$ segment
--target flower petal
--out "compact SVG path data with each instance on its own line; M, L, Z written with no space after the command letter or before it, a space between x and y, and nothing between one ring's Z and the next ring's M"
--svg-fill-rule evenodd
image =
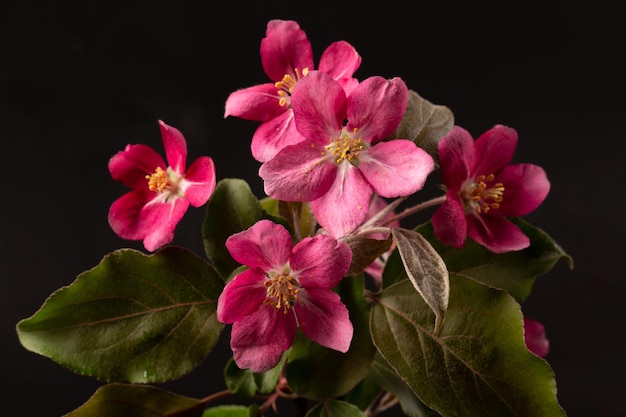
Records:
M539 322L524 317L524 333L525 343L530 351L540 357L545 357L549 352L549 340L546 338L544 326Z
M169 165L174 171L180 175L184 173L186 169L187 147L185 138L179 130L162 122L164 121L158 120L159 124L167 160Z
M287 146L293 145L303 141L305 138L297 131L292 110L289 110L282 113L273 119L263 123L258 127L253 136L251 144L251 149L253 157L260 162L266 162L273 158L278 152Z
M230 236L226 241L225 245L233 258L238 262L251 268L259 268L265 272L284 265L288 262L292 247L292 240L288 231L282 226L267 220L260 220L248 229Z
M311 45L305 33L295 21L275 19L268 22L266 30L266 37L262 39L260 50L263 68L268 77L273 81L278 81L282 80L285 74L289 74L295 78L295 69L301 71L305 68L313 69L313 53Z
M329 45L322 54L317 69L329 75L335 80L346 79L350 79L359 67L361 63L362 59L353 46L345 41L337 41Z
M467 232L467 222L463 204L454 190L448 190L445 200L432 216L432 223L435 235L441 242L448 246L455 248L461 248L465 243Z
M350 233L364 221L368 212L369 202L372 195L372 188L359 170L345 160L338 168L336 177L332 185L325 194L311 202L311 208L320 225L327 230L330 235L336 238L342 237Z
M497 213L508 216L523 216L533 211L544 201L548 194L550 189L550 183L547 178L545 171L541 167L531 164L519 164L515 165L507 165L496 177L496 181L503 183L505 188L503 199Z
M349 350L353 334L353 326L349 319L349 314L345 305L341 302L338 294L332 291L314 288L308 288L300 292L298 300L294 306L299 325L303 333L311 340L321 345L344 353Z
M501 216L483 215L473 215L467 217L467 226L468 234L473 240L495 253L502 253L524 249L530 245L529 238L514 224L509 220Z
M188 208L189 202L185 199L179 198L170 203L152 203L142 209L142 222L148 232L143 241L144 247L149 251L155 251L173 240L175 228L184 215Z
M310 237L305 238L294 246L290 260L290 265L292 269L297 275L297 279L301 286L305 288L310 288L315 287L329 290L335 287L348 271L352 258L352 252L347 244L327 235L318 235L312 238Z
M125 185L133 189L140 190L148 190L148 181L145 176L154 173L157 167L161 167L164 171L167 167L165 162L161 156L153 149L146 145L139 144L135 145L127 145L125 149L119 152L110 159L108 166L111 175L114 180L120 181Z
M476 175L486 175L495 174L512 160L518 140L517 132L513 129L502 125L497 125L478 137L475 142L476 164L472 172Z
M346 129L350 132L357 131L361 138L370 143L374 143L389 136L397 127L401 121L405 112L408 101L408 89L403 81L398 77L388 80L379 76L374 76L366 79L353 89L348 97L347 114L348 123Z
M234 323L232 327L230 345L233 352L233 358L239 368L248 369L255 373L268 371L277 365L285 351L292 345L296 335L297 327L295 316L291 310L285 315L282 309L277 309L267 305L262 305L261 307L241 321Z
M265 273L256 267L255 269L249 269L235 276L232 280L227 283L218 299L217 308L217 319L223 323L231 323L243 320L244 318L260 308L266 298L266 288L263 284L265 280Z
M246 120L260 121L262 122L270 120L285 112L287 108L279 104L279 98L277 94L277 89L273 83L265 83L254 86L245 88L232 92L226 100L224 117L233 116Z
M200 157L192 163L181 182L181 187L184 193L185 197L189 201L192 206L197 207L201 206L206 203L215 190L216 184L216 178L215 169L213 161L210 157Z
M383 197L393 198L412 194L422 189L427 178L434 168L434 160L427 152L420 148L412 141L400 139L396 139L378 143L360 154L359 159L359 169L377 194Z
M438 144L439 161L442 180L449 189L459 191L464 183L470 176L474 165L475 153L474 140L468 131L458 126L454 126L445 136L441 138Z

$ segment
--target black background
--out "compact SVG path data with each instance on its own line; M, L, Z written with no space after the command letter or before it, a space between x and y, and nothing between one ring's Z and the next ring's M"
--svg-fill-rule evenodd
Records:
M257 123L223 117L225 99L232 90L268 81L260 66L259 45L268 19L296 19L312 41L316 62L324 48L339 38L352 42L364 60L355 76L401 76L409 87L433 103L450 106L457 122L476 136L498 122L516 128L520 136L515 162L533 162L545 168L553 188L544 204L525 219L547 231L576 261L572 272L563 261L536 281L533 293L523 306L525 314L544 323L552 346L547 359L556 373L559 401L570 416L625 416L626 343L622 336L626 315L624 263L624 114L623 17L617 3L558 1L542 2L373 2L211 2L207 1L149 2L129 1L118 7L110 2L16 2L5 5L0 13L0 109L3 189L0 237L2 276L2 325L0 373L4 415L61 416L85 402L100 383L66 370L50 360L25 350L16 337L15 324L35 313L51 292L72 282L78 274L96 265L105 254L120 247L142 247L116 238L106 221L109 204L127 189L109 179L107 160L128 143L144 143L162 151L157 119L179 128L188 140L189 160L205 154L215 159L218 178L245 177L259 198L263 186L256 174L259 164L250 157L249 140ZM228 341L226 332L219 346L195 372L166 387L184 395L201 397L223 387L221 371ZM203 209L191 209L179 226L174 242L202 254L200 232Z

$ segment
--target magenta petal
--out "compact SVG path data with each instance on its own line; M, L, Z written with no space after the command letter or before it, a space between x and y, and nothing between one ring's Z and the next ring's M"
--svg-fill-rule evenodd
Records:
M226 101L224 117L233 116L246 120L260 121L262 122L270 120L285 112L287 108L279 104L279 98L277 94L277 89L273 83L265 83L231 92Z
M342 237L350 233L364 221L368 212L369 204L372 194L372 190L369 184L358 169L344 161L338 168L336 178L330 188L325 194L311 202L311 208L320 225L327 230L330 235L337 238Z
M467 216L468 229L468 235L478 243L495 253L502 253L524 249L530 245L529 238L514 224L509 220L501 216L481 215L477 215Z
M266 30L266 37L262 39L260 50L263 68L268 77L273 81L280 81L286 73L295 77L295 68L301 72L304 68L313 69L313 53L311 45L305 33L300 27L297 22L293 21L275 19L268 22Z
M384 142L380 142L360 154L359 161L359 168L376 193L381 196L391 198L410 195L422 189L427 178L434 168L434 160L429 154L409 140L396 139Z
M176 173L181 174L185 172L186 168L187 148L185 139L181 132L177 129L164 123L163 121L159 120L159 124L167 160L169 165Z
M546 338L544 326L540 323L534 320L524 318L524 333L525 343L528 349L536 355L540 357L545 357L549 352L549 340Z
M124 151L120 151L110 159L108 167L113 179L121 182L130 188L138 190L148 190L148 181L145 175L150 175L155 172L156 168L159 167L165 170L167 167L164 160L155 150L148 146L141 144L135 145L127 145Z
M550 183L547 178L545 171L541 167L531 164L518 164L516 165L508 165L497 175L495 180L504 184L505 190L503 196L503 200L500 204L499 213L508 216L523 216L533 211L544 201L548 194L550 189Z
M473 170L474 175L486 175L495 174L512 160L518 141L518 137L517 133L514 129L501 125L497 125L487 131L477 138L475 143L476 161L476 165Z
M188 208L189 202L185 199L179 198L169 203L152 203L146 206L142 211L142 222L147 232L143 240L144 247L149 251L154 251L163 246L169 243L173 240L175 228L184 215Z
M266 288L263 284L266 278L264 272L258 269L249 269L239 274L227 283L218 299L217 308L217 319L223 323L231 323L243 320L247 316L260 308L266 297Z
M321 196L328 191L334 181L337 168L336 164L332 161L332 155L324 156L325 148L306 141L294 145L288 146L281 151L271 160L261 165L259 172L260 177L264 180L264 190L267 195L278 200L289 201L311 201Z
M318 66L318 70L328 74L334 79L337 80L345 78L351 78L361 64L362 59L353 46L345 41L337 41L329 45L323 53Z
M335 287L348 271L352 258L352 252L348 245L328 235L319 235L312 238L309 237L305 238L294 246L290 260L290 265L293 271L297 272L297 279L301 286L308 289L314 287L330 290Z
M284 314L282 309L277 309L268 305L261 305L259 309L242 320L233 324L232 328L230 345L233 352L233 357L238 367L244 369L248 368L255 373L268 371L277 365L283 354L293 343L297 329L296 319L292 311Z
M356 128L359 136L369 143L374 143L389 136L397 127L402 119L408 102L408 89L403 81L398 77L388 80L379 76L374 76L366 79L353 89L348 98L347 116L348 122L346 128L348 132L353 132Z
M432 216L432 223L435 235L441 242L448 246L455 248L461 248L465 243L467 232L467 223L464 208L461 201L453 190L449 190L446 195L446 199Z
M442 180L449 189L460 190L463 184L471 175L475 159L475 155L474 140L468 131L458 126L454 126L445 136L441 138L438 144L438 154Z
M282 226L267 220L260 220L248 229L230 236L225 243L228 250L233 258L238 262L253 268L259 268L265 272L275 268L281 267L288 262L292 247L292 240L288 231Z
M259 126L252 137L251 148L252 154L255 159L260 162L266 162L273 158L278 152L287 146L299 143L305 139L298 131L294 122L293 111L287 110L273 119L263 123Z
M338 294L328 290L308 288L305 291L301 291L298 301L294 306L298 320L298 323L303 333L311 340L323 346L345 353L350 347L353 334L353 326L349 319L349 314L347 309L341 301Z
M192 164L186 174L181 186L183 190L185 197L193 207L198 207L206 203L215 190L216 184L216 178L215 169L213 161L210 157L198 157Z
M305 137L321 144L326 145L340 136L346 114L347 101L345 93L342 87L328 75L319 71L313 71L298 83L291 97L292 106L294 113L296 126L299 132Z
M146 190L136 190L127 193L115 200L109 209L108 218L109 223L113 231L121 238L131 240L141 240L147 235L146 224L143 223L142 210L147 203L157 196L154 192Z

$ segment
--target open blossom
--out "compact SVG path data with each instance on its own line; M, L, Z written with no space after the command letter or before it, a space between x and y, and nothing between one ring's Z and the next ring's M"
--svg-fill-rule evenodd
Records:
M513 223L506 217L522 216L536 209L545 199L551 187L543 168L532 164L510 164L518 141L518 134L514 129L497 124L474 141L471 135L463 128L456 126L444 137L439 141L439 159L442 179L447 189L445 201L434 214L432 220L434 231L438 239L448 246L459 248L463 246L467 236L491 251L497 253L520 250L529 246L529 238Z
M190 204L196 208L207 202L215 189L216 179L214 164L211 158L204 156L197 158L186 172L187 147L185 139L179 130L159 121L160 129L167 159L167 165L159 154L150 147L142 144L130 145L112 157L109 163L109 169L113 179L122 182L133 190L118 198L111 206L108 218L110 225L116 234L122 238L132 240L142 240L146 250L153 251L172 241L177 223L182 219Z
M327 74L315 70L299 83L292 95L292 104L298 130L308 140L284 148L272 159L260 167L259 174L263 179L266 194L278 200L291 201L310 201L312 210L320 224L334 237L341 237L351 232L365 220L373 191L381 197L390 198L411 195L422 188L428 175L434 168L434 162L430 155L409 140L401 139L383 141L399 124L404 114L408 99L408 89L400 77L389 80L376 76L364 80L347 95L343 88Z
M251 144L252 156L260 162L268 161L283 147L299 142L303 138L294 126L290 95L296 84L314 68L313 54L311 44L305 33L295 21L281 20L276 19L267 22L266 37L262 40L260 51L263 69L272 82L241 89L231 93L226 102L224 117L235 116L244 119L262 122L254 133ZM353 47L345 41L338 41L331 44L323 53L320 59L318 69L328 74L349 91L359 82L352 76L361 64L361 58Z
M537 355L537 356L544 357L549 353L549 341L546 337L544 327L541 323L531 319L524 318L524 333L525 343L530 351Z
M306 337L323 346L342 352L348 351L352 339L353 329L346 306L341 302L338 294L332 290L347 273L352 257L351 249L346 244L326 235L305 238L294 246L289 232L282 226L267 220L261 220L248 229L229 237L226 242L226 246L233 258L249 268L228 282L218 300L217 319L224 323L233 323L230 342L235 361L240 368L249 368L254 372L264 372L276 366L285 351L292 346L298 326Z

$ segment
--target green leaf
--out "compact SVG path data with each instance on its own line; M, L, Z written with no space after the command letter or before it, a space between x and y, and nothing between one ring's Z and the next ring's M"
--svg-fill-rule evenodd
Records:
M26 349L48 357L75 372L105 381L142 383L161 382L176 379L194 369L208 355L224 326L216 318L217 300L224 283L208 263L191 252L177 247L167 247L149 256L133 249L122 249L105 256L99 265L79 275L72 284L53 293L33 316L18 323L17 330L20 341Z
M365 238L354 234L350 234L339 239L341 241L345 242L350 248L353 254L351 264L347 274L350 275L360 273L378 257L388 251L392 242L391 234L387 239L377 239Z
M396 372L427 406L445 416L483 417L534 416L566 416L556 399L556 385L553 373L547 362L531 353L525 345L523 331L523 317L518 303L504 291L492 288L462 276L450 274L450 301L446 317L438 334L433 334L433 313L414 290L410 282L405 280L385 289L380 295L372 309L370 324L373 340L380 353Z
M331 399L316 404L306 415L306 417L365 417L365 414L358 408L352 404L342 401Z
M449 298L449 279L446 265L440 256L423 236L414 231L400 228L393 228L392 234L396 242L398 251L404 265L406 274L416 290L435 314L435 334L440 326L445 316Z
M239 265L231 256L225 246L226 239L232 235L248 228L261 219L268 217L246 182L240 179L223 179L217 185L215 191L207 205L206 213L202 227L202 231L205 253L224 280Z
M369 378L369 372L350 392L345 395L338 398L339 400L348 402L355 405L360 409L364 410L373 403L377 399L381 392L381 387L373 378Z
M363 294L364 288L364 281L363 274L343 278L338 287L342 302L347 306L354 329L354 333L349 352L343 353L323 347L307 339L299 332L296 341L292 347L286 368L286 373L290 388L299 395L312 399L319 400L337 397L346 394L364 377L375 353L375 349L372 343L368 324L369 308L365 302Z
M250 408L245 406L235 405L223 405L221 406L213 407L205 410L201 417L250 417Z
M64 417L102 417L106 416L125 417L199 417L203 415L204 404L199 400L175 394L156 387L115 383L101 386L88 401L79 408L68 414Z
M239 395L243 397L250 398L254 397L257 388L254 379L252 371L248 369L242 369L238 367L232 358L230 358L227 363L224 369L224 377L227 389L234 394Z
M454 125L454 117L452 112L448 107L441 105L435 105L423 98L415 91L409 89L409 98L405 114L400 124L392 136L394 138L402 138L412 140L420 147L430 154L437 161L438 159L438 142Z

